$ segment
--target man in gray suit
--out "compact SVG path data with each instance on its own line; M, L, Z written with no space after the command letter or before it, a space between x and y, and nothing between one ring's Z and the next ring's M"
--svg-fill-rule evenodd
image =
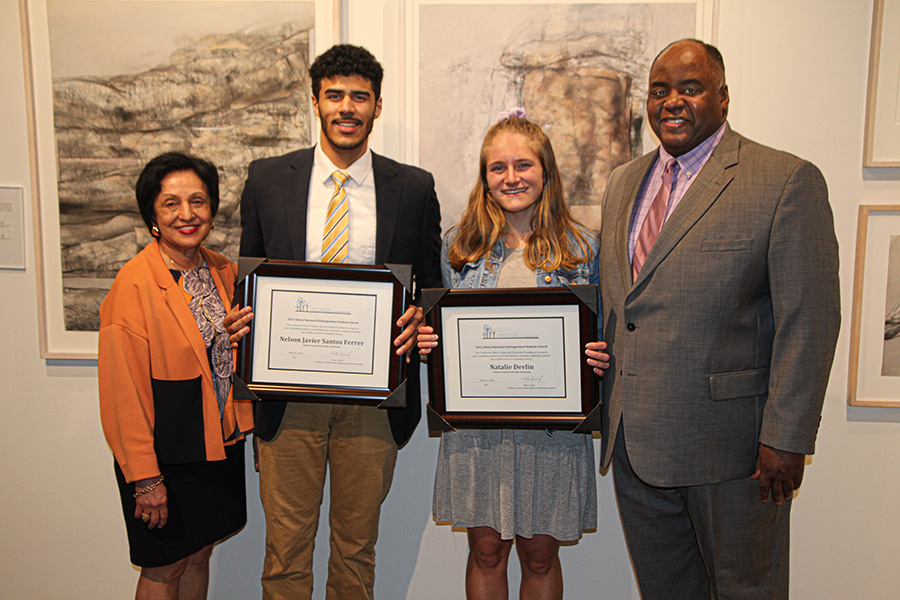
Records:
M695 39L672 43L657 56L651 68L647 106L649 122L662 147L613 171L604 197L600 254L605 333L611 359L604 381L602 465L612 464L621 515L643 599L667 599L788 598L789 516L792 495L802 480L806 454L812 454L840 322L837 246L824 178L813 164L753 142L732 131L726 123L729 98L720 51Z

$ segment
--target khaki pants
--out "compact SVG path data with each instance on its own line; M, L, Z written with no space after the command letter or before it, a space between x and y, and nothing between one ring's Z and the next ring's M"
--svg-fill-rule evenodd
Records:
M329 600L360 600L373 598L375 555L380 507L390 488L397 452L385 410L364 406L289 402L278 433L270 442L259 440L260 492L266 519L266 554L262 579L264 600L308 600L312 593L312 559L327 465L330 469L330 553L325 597Z

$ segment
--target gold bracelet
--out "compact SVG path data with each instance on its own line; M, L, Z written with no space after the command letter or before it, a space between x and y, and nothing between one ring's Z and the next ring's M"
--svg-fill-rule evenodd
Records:
M160 475L157 481L139 491L133 492L133 498L136 498L152 491L158 487L162 483L164 479L163 475Z

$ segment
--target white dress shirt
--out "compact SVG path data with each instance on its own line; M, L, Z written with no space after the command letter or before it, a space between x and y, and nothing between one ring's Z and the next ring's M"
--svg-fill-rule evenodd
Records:
M349 204L349 253L348 262L354 264L375 264L376 226L376 200L374 176L372 172L372 151L366 151L358 160L344 170L350 175L350 179L344 186ZM307 238L306 261L320 262L322 255L322 241L329 203L334 191L334 183L331 176L334 171L338 170L317 144L315 151L313 167L311 172L307 213Z

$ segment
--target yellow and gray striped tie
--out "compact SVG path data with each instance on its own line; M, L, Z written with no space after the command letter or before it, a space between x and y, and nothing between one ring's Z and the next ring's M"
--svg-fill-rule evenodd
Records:
M348 202L344 186L351 178L345 171L337 170L330 176L335 185L333 194L328 207L328 212L324 232L322 250L322 262L346 263L348 259L349 247L349 217Z

